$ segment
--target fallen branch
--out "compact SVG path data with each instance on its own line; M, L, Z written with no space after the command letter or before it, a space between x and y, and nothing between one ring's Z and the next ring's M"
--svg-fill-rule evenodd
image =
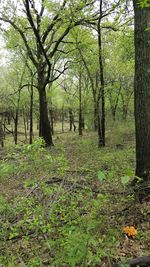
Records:
M144 267L150 267L150 256L144 256L142 257L137 258L130 260L129 259L126 263L131 267L137 267L135 266ZM121 263L117 263L113 265L111 266L113 267L120 267L122 266Z

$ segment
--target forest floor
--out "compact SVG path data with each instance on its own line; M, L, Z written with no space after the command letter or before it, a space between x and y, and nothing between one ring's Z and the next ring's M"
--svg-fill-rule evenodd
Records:
M0 241L0 266L24 266L30 267L38 266L67 267L84 266L100 266L102 267L111 266L112 262L121 261L123 266L126 258L130 258L138 256L149 255L150 241L150 203L147 199L140 204L127 184L134 178L135 158L134 131L127 129L120 131L120 135L115 128L107 132L106 147L99 149L97 146L97 137L95 133L91 132L84 132L83 136L79 137L77 133L62 133L54 137L55 146L50 149L46 149L42 147L42 140L37 140L31 145L27 145L14 147L10 147L0 151ZM137 235L133 238L128 238L123 232L124 226L134 226L137 230Z

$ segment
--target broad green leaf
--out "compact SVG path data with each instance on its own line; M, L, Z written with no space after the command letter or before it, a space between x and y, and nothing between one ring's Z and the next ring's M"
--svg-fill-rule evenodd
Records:
M99 171L98 174L98 179L101 183L105 178L105 173L101 171Z

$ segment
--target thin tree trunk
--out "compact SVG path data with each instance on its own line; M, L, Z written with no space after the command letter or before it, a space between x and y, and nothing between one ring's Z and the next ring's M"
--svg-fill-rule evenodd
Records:
M36 127L38 131L39 129L39 117L37 115L37 126Z
M73 126L72 128L73 124L73 116L72 109L69 109L69 131L72 131Z
M24 127L25 139L27 142L27 131L26 120L26 116L24 111L23 113L23 117Z
M29 116L27 112L26 117L27 128L27 132L29 129Z
M7 121L8 125L10 125L11 119L10 118L10 114L8 114L7 117Z
M101 121L100 108L100 104L98 101L97 110L98 111L97 116L98 130L98 147L102 147L103 141L102 131L101 126Z
M97 131L98 129L98 115L97 104L95 100L94 103L94 131Z
M100 130L101 132L101 134L99 136L99 147L104 147L105 145L105 102L104 81L104 70L103 66L102 49L102 39L101 26L102 8L102 0L100 0L100 17L98 21L97 29L98 33L98 44L99 58L99 62L100 80L101 86L99 92L98 101L98 105L100 105L100 97L101 99L101 114L100 113L98 114L102 116L101 117L100 119L98 115L98 122L101 126L99 128L98 133L98 135Z
M14 141L16 145L18 142L18 125L19 115L20 101L21 90L19 89L18 93L18 97L16 111L14 122L15 122L14 131Z
M30 127L29 134L30 132L29 137L29 143L32 144L33 140L33 99L34 95L33 88L33 80L32 78L31 84L30 91L31 89L30 94Z
M82 86L81 81L82 77L80 72L79 77L79 135L82 136L83 135L82 128L83 124L82 126Z
M62 123L62 132L64 132L64 108L62 107L61 121Z
M54 135L54 112L52 103L52 99L50 102L50 108L49 112L50 118L50 123L51 127L52 135Z
M6 117L4 117L3 129L4 141L6 137Z
M83 116L83 111L82 113L82 129L85 129L85 120Z
M0 122L0 141L1 147L4 147L4 133L3 129L2 122Z
M113 120L114 122L116 119L116 114L118 105L119 99L121 92L121 88L122 90L121 84L117 93L117 95L115 101L113 101L113 99L112 95L113 91L110 91L109 94L109 99L111 108L111 112ZM112 86L114 86L114 84L112 81Z

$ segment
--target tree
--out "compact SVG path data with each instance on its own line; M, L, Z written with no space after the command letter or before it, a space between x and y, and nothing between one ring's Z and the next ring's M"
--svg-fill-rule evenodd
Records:
M132 29L128 28L124 28L122 32L110 32L107 36L104 54L105 56L105 75L106 83L105 87L106 97L106 105L107 103L107 98L108 98L112 116L114 122L117 114L117 117L121 115L123 119L126 119L129 110L133 105L133 93L134 87L133 89L134 73L134 33ZM112 71L113 68L113 73Z
M36 69L37 73L37 84L39 95L39 108L40 118L39 135L44 138L45 141L48 146L52 146L52 135L48 115L47 103L46 90L47 85L57 79L67 69L66 62L63 69L59 70L55 78L52 78L53 63L55 55L59 52L63 52L63 47L62 45L62 50L59 49L65 38L71 30L73 28L84 22L85 16L83 11L87 12L87 7L93 5L94 1L78 1L74 3L69 0L65 0L61 3L55 2L55 5L52 1L48 2L43 0L37 5L34 0L25 0L22 4L18 2L18 8L22 10L21 14L16 11L16 7L12 8L12 4L10 10L8 11L10 2L9 4L8 0L7 12L12 14L8 17L5 11L1 11L2 15L1 14L0 20L9 24L17 31L19 35L22 39L27 52L30 59ZM13 15L11 9L14 11ZM5 8L5 3L3 3L3 4Z
M150 50L149 52L150 46L150 32L148 28L150 23L150 6L146 5L142 9L136 0L133 1L134 6L135 18L135 82L134 86L135 98L135 116L136 138L136 176L142 178L142 183L147 183L150 179ZM150 192L150 188L146 186L143 190L143 192L140 191L139 197L143 199L143 194L147 196ZM147 2L150 4L150 1Z

